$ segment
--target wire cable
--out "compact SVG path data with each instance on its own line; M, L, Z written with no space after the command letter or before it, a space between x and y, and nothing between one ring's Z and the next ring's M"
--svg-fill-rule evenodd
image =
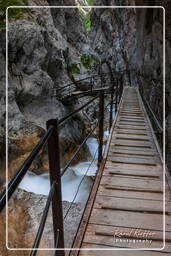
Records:
M77 188L76 194L75 195L66 213L64 217L64 222L66 218L70 211L72 207L79 192L81 185L89 170L92 165L92 164L94 161L95 160L98 149L98 146L97 149L89 166L88 167L86 172L82 178Z

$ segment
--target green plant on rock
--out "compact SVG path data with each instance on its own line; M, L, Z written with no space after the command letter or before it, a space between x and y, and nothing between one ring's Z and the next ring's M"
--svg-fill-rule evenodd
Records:
M18 135L18 131L16 130L11 130L10 133L11 136L15 136Z
M87 15L83 17L84 25L86 29L87 32L89 32L91 28L91 23L90 16L88 13Z
M6 9L10 6L22 6L26 5L27 0L0 0L0 29L5 29L6 21ZM8 20L10 21L14 20L21 19L25 16L22 15L28 10L24 8L9 8L8 11Z
M94 4L94 0L87 0L87 4L91 6Z
M88 70L91 70L92 66L92 64L96 62L96 63L100 63L100 59L97 57L91 54L83 54L80 58L80 62L78 63L73 63L70 65L70 69L73 74L80 74L81 72L81 67L83 67Z
M92 67L92 65L94 62L99 63L100 61L100 59L95 56L91 54L83 54L80 59L81 59L81 62L83 66L87 69L91 69Z
M81 16L83 20L83 22L87 32L89 32L91 27L90 11L90 10L86 8L82 8L80 7L79 9Z
M78 63L72 63L71 66L71 72L75 74L80 74L81 73L80 68L80 64Z

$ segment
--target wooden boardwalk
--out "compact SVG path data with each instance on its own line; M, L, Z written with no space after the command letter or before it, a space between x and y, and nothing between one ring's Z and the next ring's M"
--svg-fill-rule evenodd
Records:
M71 255L88 256L94 255L101 256L109 255L118 256L160 256L168 255L171 250L171 215L170 187L166 180L165 192L166 206L166 245L165 250L160 251L163 246L163 231L164 227L163 222L164 218L163 211L164 206L163 201L163 165L157 142L152 128L140 96L138 90L127 86L124 91L117 116L112 128L111 134L107 144L103 162L98 173L76 238L73 248L80 248L88 250L71 251ZM122 248L145 249L142 251L117 251ZM146 248L156 249L158 251L145 251ZM93 250L98 248L105 250Z

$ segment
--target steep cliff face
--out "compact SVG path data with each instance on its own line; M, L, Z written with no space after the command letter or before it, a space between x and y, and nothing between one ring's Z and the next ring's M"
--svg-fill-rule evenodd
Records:
M8 39L8 62L9 68L8 91L8 112L9 146L12 146L9 157L10 162L17 158L17 165L23 162L23 158L31 151L30 147L24 152L22 158L17 150L14 150L13 143L13 137L18 140L18 145L23 143L23 136L27 136L28 141L32 141L32 132L38 139L42 136L42 132L35 132L46 128L46 120L53 118L61 118L67 115L75 107L75 103L71 102L69 106L54 98L54 89L59 89L68 83L72 82L68 74L66 59L66 53L69 49L68 57L71 63L76 62L80 59L81 54L85 53L89 47L87 33L82 18L78 9L66 9L30 8L24 13L22 18L17 20L11 20L9 24ZM68 158L75 150L85 136L84 132L85 128L84 122L80 120L79 124L73 119L61 129L60 138L63 160L62 165L64 165ZM2 85L1 90L1 126L3 131L5 127L5 31L1 31L1 45L0 49L1 59L1 79ZM48 6L48 1L31 1L27 4L31 6L41 5ZM62 5L76 5L75 1L64 1ZM84 78L83 69L81 74L76 75L76 79ZM85 154L84 160L90 155L85 147L84 152ZM65 153L69 147L72 152ZM40 168L45 169L39 162ZM56 0L55 5L60 4ZM3 148L3 138L1 143ZM10 169L12 175L14 172ZM80 154L80 159L83 158Z
M92 27L90 36L91 42L91 47L101 56L102 62L105 61L109 63L112 69L116 70L116 71L129 69L133 69L135 65L135 54L136 50L135 43L135 10L132 8L129 9L125 8L101 8L99 9L93 9L91 15L92 23ZM100 2L100 5L118 6L130 5L132 1L115 1L117 0L105 1L105 0ZM95 5L99 5L99 1L95 1Z
M163 93L164 89L163 78L163 60L164 62L163 47L164 42L163 39L163 26L164 10L161 8L157 8L155 9L138 9L136 15L137 19L136 22L137 30L136 28L137 54L137 65L140 72L142 74L141 81L143 85L145 98L147 98L154 112L161 123L163 122ZM170 24L171 18L170 14L171 6L169 1L161 1L157 0L155 1L136 1L136 5L151 5L162 6L165 8L166 16L166 42L165 46L166 50L166 60L165 64L166 70L166 112L166 154L167 164L170 170L171 168L171 164L170 160L171 148L170 149L171 141L171 104L170 106L171 99L170 97L171 89L170 85L171 81L171 64L170 59L171 47Z

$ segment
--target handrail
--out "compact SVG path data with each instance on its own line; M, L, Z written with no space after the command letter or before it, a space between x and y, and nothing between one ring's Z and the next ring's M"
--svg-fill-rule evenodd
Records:
M68 168L71 164L79 152L85 144L90 136L91 136L97 127L99 123L100 119L96 124L95 126L91 131L85 138L74 154L70 160L62 170L61 175L61 177L64 175ZM104 112L106 110L110 103L105 107L105 108Z
M91 79L95 77L96 77L100 76L98 74L96 75L91 76L75 81L78 83L86 80ZM74 85L73 81L72 83L70 83L60 88L55 89L54 87L54 89L58 91L59 90L65 89L66 88L72 85Z
M151 107L148 101L144 95L143 94L143 89L141 79L139 83L140 89L140 91L142 98L144 101L146 105L152 116L153 120L157 126L159 131L159 133L163 133L163 129L160 123ZM146 77L145 78L147 77L142 75L142 74L138 74L142 77ZM154 78L150 79L153 80L153 79Z
M59 123L60 125L72 118L74 115L80 111L91 103L100 96L97 96L99 95L96 96L85 104L76 110L74 110L74 111L63 118L59 120Z
M93 129L86 137L76 151L70 160L63 169L61 173L61 177L64 175L68 168L71 164L79 152L85 144L90 136L91 136L97 127L97 126L99 122L97 122L97 123Z
M43 232L45 225L49 210L50 205L54 194L56 183L54 182L51 187L50 190L47 200L43 213L40 223L36 236L36 237L34 241L31 252L29 256L36 256L37 252L37 250L34 250L38 248Z
M6 204L6 190L8 195L7 198L9 200L17 188L19 184L22 180L32 163L35 158L38 154L44 145L47 141L53 130L53 127L52 127L47 130L47 131L43 136L35 147L26 159L22 165L19 169L16 174L11 180L0 196L0 212L2 211Z
M116 76L116 74L120 76L122 72L123 74L128 72L130 76L130 71L136 71L135 69L127 70L128 69L122 70L117 70L111 69L111 71L109 72L101 72L100 76L99 74L98 74L84 78L76 81L78 83L86 80L91 79L95 77L99 77L101 78L102 76L110 74L112 71ZM70 83L60 88L53 88L53 91L54 89L57 93L58 91L60 92L69 87L71 90L71 86L74 86L74 82ZM68 95L67 93L64 95L62 96L66 96Z
M153 119L157 125L160 132L162 133L163 131L163 129L158 120L151 107L145 96L141 95L145 102L148 108L152 115Z
M104 99L105 89L101 88L102 89L99 94L94 97L86 103L63 118L58 121L57 119L47 120L47 130L38 143L33 149L32 151L18 170L15 176L11 180L5 189L0 196L0 212L2 211L6 204L13 194L24 177L27 172L33 161L47 141L48 145L48 154L51 186L46 205L44 209L43 214L36 237L32 248L30 256L35 256L39 245L44 228L47 217L48 211L50 206L50 202L52 202L53 228L54 236L55 248L64 248L63 224L62 211L61 179L61 177L65 172L75 157L99 124L99 137L98 160L98 168L102 160L103 142L104 112L107 108L110 103L111 105L110 111L113 111L113 94L109 104L104 108ZM70 160L61 173L60 164L60 158L59 135L59 128L67 121L84 108L93 102L93 101L99 97L99 117L98 121L96 125L92 130L86 137L73 156ZM117 82L116 90L114 90L114 83L112 87L113 89L112 93L115 93L115 104L117 105L120 100L123 88L122 81L120 81L119 84ZM55 256L64 256L64 251L55 250ZM111 118L111 112L110 115Z

